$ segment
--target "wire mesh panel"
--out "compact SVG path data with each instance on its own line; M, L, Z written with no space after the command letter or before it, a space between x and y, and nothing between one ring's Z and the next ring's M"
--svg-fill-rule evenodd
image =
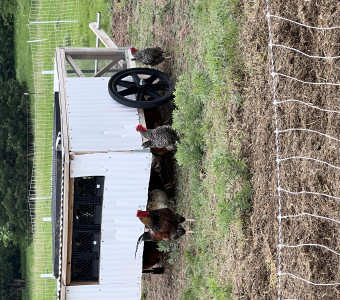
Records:
M99 258L97 257L98 258L78 259L73 259L72 262L71 270L72 274L72 281L98 281L99 279Z
M75 183L75 199L81 198L84 197L94 197L96 194L96 177L83 177L81 178L76 178Z
M73 222L72 245L71 274L71 281L75 281L79 282L86 281L99 281L99 263L101 228L102 205L103 197L103 191L104 177L95 177L90 176L88 177L81 177L75 178L74 185L74 203Z
M72 242L72 250L75 256L79 253L99 253L99 248L100 234L91 233L85 232L77 232L77 233L73 235Z

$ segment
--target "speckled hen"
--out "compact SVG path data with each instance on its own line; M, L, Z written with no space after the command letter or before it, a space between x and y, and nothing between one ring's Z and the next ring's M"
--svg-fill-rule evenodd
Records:
M176 132L171 126L165 125L157 127L154 129L147 129L141 125L137 125L136 129L142 136L148 140L141 145L145 148L149 147L151 148L155 147L156 148L165 148L171 151L172 150L176 150L176 144L179 140L179 139Z
M157 47L142 48L138 50L137 49L132 47L131 50L130 48L132 55L135 57L131 60L135 60L141 62L141 63L146 65L155 66L161 63L167 58L163 56L164 52L160 47L156 46Z

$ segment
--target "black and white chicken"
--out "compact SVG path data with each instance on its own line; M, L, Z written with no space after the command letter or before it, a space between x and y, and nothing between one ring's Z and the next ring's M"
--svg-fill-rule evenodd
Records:
M179 140L178 136L176 132L171 126L165 125L157 127L154 129L147 129L143 126L139 124L136 128L136 131L140 132L141 135L148 140L141 145L145 148L149 147L152 148L165 148L171 151L172 150L176 150L176 144Z
M134 47L130 48L131 52L134 57L132 60L135 60L141 62L141 63L146 65L155 66L163 62L168 57L164 57L163 54L165 53L160 47L156 46L157 47L142 48L138 50Z

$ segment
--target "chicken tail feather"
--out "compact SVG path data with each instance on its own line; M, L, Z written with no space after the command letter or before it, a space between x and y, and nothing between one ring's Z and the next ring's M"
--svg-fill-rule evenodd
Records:
M138 239L137 241L135 253L135 257L136 259L136 254L140 243L143 241L151 241L153 240L149 232L144 232Z

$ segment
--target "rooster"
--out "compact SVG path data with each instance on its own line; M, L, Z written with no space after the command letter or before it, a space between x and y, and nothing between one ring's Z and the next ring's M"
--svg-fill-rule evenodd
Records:
M161 63L166 59L164 58L169 58L163 56L164 52L160 47L156 46L157 47L142 48L138 50L134 47L130 48L131 52L134 57L132 60L136 60L146 65L155 66Z
M135 253L135 258L138 248L139 244L143 241L151 241L172 240L176 240L187 232L188 233L195 233L192 231L187 231L179 224L185 221L194 222L194 219L186 219L180 215L171 211L169 208L163 208L161 209L147 211L137 210L137 216L141 221L149 230L148 232L144 232L139 238L137 242Z
M137 210L137 216L141 221L149 230L148 232L144 232L138 239L135 252L135 257L137 252L138 247L141 241L152 241L171 240L175 240L177 239L186 233L185 229L179 224L184 222L185 218L176 213L172 212L169 208L164 208L160 209L147 211Z
M180 224L185 221L185 218L174 212L168 208L162 208L162 209L147 211L138 210L136 215L141 221L149 230L148 235L145 235L146 237L150 236L152 240L176 240L186 232Z
M140 132L140 134L145 138L149 140L145 142L141 145L145 148L149 147L154 148L165 148L169 150L176 150L176 144L179 140L179 139L176 132L171 126L165 125L157 127L154 129L146 129L143 125L139 125L136 127L136 131Z

